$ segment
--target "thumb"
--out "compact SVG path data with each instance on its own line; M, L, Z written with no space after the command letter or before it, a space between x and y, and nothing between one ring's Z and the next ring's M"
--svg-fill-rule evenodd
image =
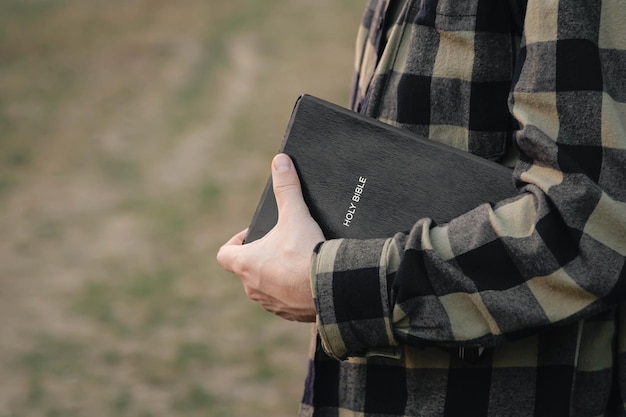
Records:
M300 213L304 210L308 216L308 209L303 199L299 178L294 165L290 157L285 154L277 154L272 161L272 178L273 188L279 212L279 216L288 212Z

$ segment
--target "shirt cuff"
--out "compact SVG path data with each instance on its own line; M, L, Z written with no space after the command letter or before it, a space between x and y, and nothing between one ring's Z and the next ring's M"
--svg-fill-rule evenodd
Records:
M312 261L311 282L313 295L317 313L317 326L324 350L330 355L341 360L351 356L368 356L377 355L397 357L399 349L393 335L390 308L390 283L394 274L388 273L387 262L391 239L355 240L340 239L321 242L315 249Z

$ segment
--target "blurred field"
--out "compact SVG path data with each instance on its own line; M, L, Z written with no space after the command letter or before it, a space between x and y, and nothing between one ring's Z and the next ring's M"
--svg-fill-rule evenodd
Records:
M0 417L107 416L293 416L298 408L306 366L309 326L285 322L266 313L246 299L237 278L220 271L214 260L219 245L246 225L268 174L269 161L278 147L295 98L305 91L345 105L351 72L354 38L364 0L177 0L1 0L0 15Z

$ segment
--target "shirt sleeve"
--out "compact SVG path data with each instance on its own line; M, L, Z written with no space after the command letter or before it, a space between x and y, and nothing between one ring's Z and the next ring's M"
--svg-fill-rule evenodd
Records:
M528 335L552 325L580 320L626 299L626 25L626 12L618 0L603 1L591 4L574 1L549 2L529 0L513 89L509 97L509 109L520 125L515 140L521 156L513 172L520 195L494 204L484 204L446 224L437 225L430 219L419 220L410 231L382 240L331 240L318 245L313 256L312 285L317 310L318 329L326 351L338 358L389 350L401 343L450 347L492 347L504 341Z

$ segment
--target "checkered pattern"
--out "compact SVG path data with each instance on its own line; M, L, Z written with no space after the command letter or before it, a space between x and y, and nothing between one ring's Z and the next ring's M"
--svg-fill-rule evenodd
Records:
M625 416L626 375L626 3L622 0L583 1L579 0L404 0L393 25L384 24L389 1L370 0L359 32L352 102L354 110L513 167L520 195L505 201L486 203L446 224L435 225L431 219L417 219L412 230L381 240L334 240L321 243L314 253L312 279L318 317L301 416Z

